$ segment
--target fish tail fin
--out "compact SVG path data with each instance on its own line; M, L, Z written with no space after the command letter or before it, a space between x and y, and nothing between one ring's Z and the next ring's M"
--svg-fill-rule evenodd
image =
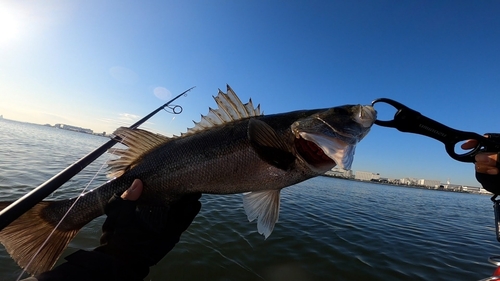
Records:
M27 272L34 275L50 270L59 258L63 251L81 228L74 229L56 228L59 218L57 213L50 212L49 206L57 201L53 202L40 202L1 231L0 232L0 241L5 247L7 251L16 262L21 267ZM12 202L0 202L0 211L5 208Z

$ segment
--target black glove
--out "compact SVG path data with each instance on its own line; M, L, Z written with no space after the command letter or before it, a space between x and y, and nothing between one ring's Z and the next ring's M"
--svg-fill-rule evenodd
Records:
M476 172L475 175L478 182L480 182L484 189L496 195L500 195L500 173L496 175L492 175L483 173ZM497 155L497 160L496 167L500 169L500 161L499 163L500 156L500 152L498 152Z
M184 195L178 202L177 202L166 208L161 207L151 212L155 223L148 222L145 213L149 213L150 209L140 211L136 207L136 201L132 201L124 200L117 195L112 198L106 207L105 212L108 216L102 227L103 234L100 240L101 245L93 251L105 253L115 257L128 266L135 268L140 272L142 268L147 268L159 262L175 245L179 240L181 235L189 226L202 207L199 201L201 194Z
M483 173L476 172L476 178L478 182L480 182L483 187L483 188L496 195L500 195L500 173L496 175L492 175ZM488 138L497 142L498 143L500 143L500 134L493 133L489 133L484 135L488 137ZM496 167L500 169L500 152L497 152L497 156Z
M153 223L145 221L144 210L139 210L135 201L124 200L119 195L114 195L105 207L105 212L107 216L102 228L101 245L91 252L80 250L66 257L67 262L50 271L37 276L38 280L104 280L108 281L112 280L129 281L143 280L149 272L149 267L160 261L175 245L179 240L181 235L189 226L202 207L199 201L201 194L184 195L179 201L166 208L162 207L151 212L152 217L156 218ZM157 224L161 220L161 225Z

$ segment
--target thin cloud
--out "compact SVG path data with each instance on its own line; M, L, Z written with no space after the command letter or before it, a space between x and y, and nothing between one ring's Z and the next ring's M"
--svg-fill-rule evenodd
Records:
M139 119L141 117L139 116L134 114L126 113L120 113L119 116L119 120L124 121L134 121Z

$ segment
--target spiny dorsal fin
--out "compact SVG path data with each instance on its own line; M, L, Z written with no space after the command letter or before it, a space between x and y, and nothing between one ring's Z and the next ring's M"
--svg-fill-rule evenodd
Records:
M200 122L194 122L195 127L191 128L180 136L184 136L229 122L242 119L261 115L260 109L260 105L254 108L251 98L247 104L243 104L236 94L228 84L227 87L227 93L223 93L220 88L217 97L213 97L219 107L216 109L209 108L209 111L207 115L202 115Z
M131 165L139 158L147 152L170 140L170 138L139 129L131 129L124 127L120 127L112 134L121 139L120 142L121 143L129 148L125 149L113 148L107 151L118 156L121 158L109 160L107 163L109 168L108 178L120 177L127 169L131 168Z

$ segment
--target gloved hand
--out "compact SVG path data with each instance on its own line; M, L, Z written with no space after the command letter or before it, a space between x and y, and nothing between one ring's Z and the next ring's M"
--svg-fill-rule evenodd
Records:
M475 157L476 161L476 178L486 190L490 191L496 195L500 195L500 174L498 169L500 166L500 152L493 153L483 152L485 153L480 153Z
M62 264L50 271L45 272L35 277L40 281L86 281L90 280L97 281L134 281L143 280L149 272L149 267L161 260L175 245L179 240L181 235L189 226L202 207L199 201L201 194L195 194L185 195L176 203L167 208L159 208L150 214L156 219L152 223L148 223L137 209L136 201L139 197L143 188L141 180L135 180L131 187L120 196L116 195L111 198L105 208L105 212L108 216L102 227L101 245L92 251L80 250L66 257L67 262Z
M136 208L136 200L142 188L142 184L139 180L135 180L131 187L120 198L117 194L111 198L106 207L105 211L107 218L102 227L103 233L100 240L101 245L93 251L105 253L116 257L123 262L132 266L141 266L149 267L159 262L175 245L179 240L181 235L189 226L200 210L202 204L198 201L202 194L192 194L186 195L174 204L167 208L163 207L159 208L154 215L155 219L154 223L149 223L144 220L144 216L140 214ZM160 225L156 225L155 222L160 222Z
M500 195L500 175L499 171L500 165L500 152L482 152L475 155L475 160L476 178L486 190L490 191L496 195ZM462 149L469 149L475 147L478 143L474 140L470 140L462 145ZM500 141L500 134L485 134L486 137L491 138L495 140Z

